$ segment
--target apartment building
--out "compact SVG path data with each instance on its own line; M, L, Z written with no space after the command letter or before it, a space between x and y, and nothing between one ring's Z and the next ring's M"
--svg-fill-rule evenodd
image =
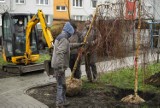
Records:
M104 4L108 7L101 7L103 8L99 11L103 13L100 14L102 15L112 19L113 18L117 17L118 16L119 18L120 14L120 8L123 8L121 4L124 3L125 0L70 0L71 6L70 5L71 9L71 18L75 20L80 20L82 21L87 20L87 19L90 14L94 14L95 10L96 10L96 6L99 4Z
M115 16L115 12L114 11L118 11L118 8L115 8L116 7L120 4L116 3L117 0L54 0L54 19L69 19L69 15L70 13L70 18L76 20L83 21L87 20L88 16L92 14L94 14L94 13L96 9L97 4L106 3L111 7L107 10L108 12L108 13L104 15L109 15L111 18L111 16L113 17ZM113 5L115 9L112 12L112 7Z
M160 0L154 0L152 1L153 3L152 7L153 5L153 15L155 18L155 20L160 22ZM152 0L150 0L150 1L151 1Z
M50 25L52 23L53 17L53 0L0 0L0 14L1 14L5 11L7 11L11 13L20 13L33 14L37 13L38 8L39 9L42 9L45 15L47 24Z
M123 9L123 13L124 17L128 20L132 19L136 19L137 17L138 7L137 9L138 1L136 0L54 0L54 19L67 19L69 18L68 9L69 9L71 19L83 21L86 20L89 15L94 13L96 8L96 5L99 4L106 4L108 5L108 9L106 11L104 15L105 15L111 18L114 18L119 15L120 17L120 12L119 12L122 7ZM142 0L142 6L141 4L142 12L141 10L142 16L142 18L149 19L153 18L154 17L156 19L160 19L159 16L159 12L160 8L159 7L160 1L158 0Z
M95 11L96 3L97 5L97 0L54 0L54 19L57 19L55 20L59 19L68 20L70 16L72 18L70 19L78 20L82 20L80 21L86 20L87 17Z
M98 0L71 0L70 5L71 3L71 9L70 14L71 12L71 18L75 20L79 20L82 21L86 20L89 15L94 13L94 11L95 11Z

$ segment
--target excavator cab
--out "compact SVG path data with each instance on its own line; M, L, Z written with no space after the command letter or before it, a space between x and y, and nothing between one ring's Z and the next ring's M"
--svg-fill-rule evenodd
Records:
M29 65L27 65L25 64L26 56L23 55L27 55L26 52L26 30L27 32L26 28L29 21L32 17L31 15L27 14L19 14L5 12L2 16L2 52L3 58L8 64L2 66L2 68L4 71L13 73L20 74L20 75L24 73L35 71L44 70L44 68L43 64L35 64L34 62L39 59L38 42L38 37L37 28L36 26L32 27L30 32L28 33L29 37L29 46L32 52L32 56L31 54L32 59L30 60L26 59L29 61L31 61ZM33 64L32 62L33 60Z
M38 10L37 14L34 14L33 16L25 14L17 14L9 13L7 12L2 15L2 54L5 61L10 62L13 64L11 65L3 65L3 70L5 71L17 73L23 74L22 73L37 71L44 71L44 63L36 63L36 62L39 58L40 57L38 49L38 44L39 40L37 31L36 27L37 23L40 23L45 39L49 49L52 50L53 48L53 44L54 40L53 38L50 30L46 23L45 19L45 15L43 14L42 10ZM48 63L47 61L45 68L47 67L50 68L50 59Z
M5 12L2 16L2 50L3 57L5 61L10 62L17 64L20 64L21 62L16 60L18 60L18 57L22 59L24 54L26 50L26 27L28 22L31 18L32 16L28 14L19 14ZM38 39L36 25L32 30L30 34L30 47L32 51L32 54L38 54ZM14 59L15 57L16 59Z

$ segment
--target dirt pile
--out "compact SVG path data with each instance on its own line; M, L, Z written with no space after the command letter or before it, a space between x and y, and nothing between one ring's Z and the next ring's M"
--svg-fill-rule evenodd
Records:
M160 94L147 93L139 92L138 93L146 102L142 104L131 104L120 102L121 99L125 96L133 93L133 90L129 90L117 88L118 87L108 86L103 87L105 88L87 89L83 89L83 87L81 91L77 96L71 97L67 97L67 99L70 103L70 105L66 108L102 108L119 107L126 108L135 107L137 108L146 106L151 107L155 107L160 106ZM47 105L51 108L55 108L56 89L56 84L52 84L52 85L45 86L31 89L27 91L28 94L38 100Z
M160 72L157 73L153 75L147 79L145 81L146 84L154 85L155 86L160 87Z
M75 96L76 95L81 91L82 87L82 80L73 78L72 79L68 78L67 77L66 82L67 89L66 94L68 96Z

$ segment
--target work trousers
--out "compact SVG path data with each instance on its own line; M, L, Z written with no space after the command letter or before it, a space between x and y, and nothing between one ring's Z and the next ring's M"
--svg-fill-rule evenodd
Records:
M70 57L69 68L70 66L71 71L73 71L74 65L76 61L78 54L71 54ZM80 70L81 59L80 59L77 65L77 67L74 74L74 78L79 79L81 78L81 68Z
M65 103L66 99L66 88L65 75L65 71L63 71L60 69L58 70L54 70L56 74L57 86L57 90L56 101L56 105L62 104Z
M97 70L95 62L96 62L96 54L94 53L86 53L85 56L85 65L87 77L89 81L92 81L97 78Z

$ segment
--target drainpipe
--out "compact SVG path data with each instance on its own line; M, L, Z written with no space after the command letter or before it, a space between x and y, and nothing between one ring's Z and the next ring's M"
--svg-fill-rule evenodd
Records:
M159 59L160 51L160 31L159 29L159 33L157 46L157 63L159 63Z
M68 16L69 20L71 20L70 15L70 0L68 0Z
M12 9L12 0L10 0L10 7L9 11L13 10Z
M15 2L12 0L10 0L10 4L9 7L10 5L9 11L14 11L15 7Z

